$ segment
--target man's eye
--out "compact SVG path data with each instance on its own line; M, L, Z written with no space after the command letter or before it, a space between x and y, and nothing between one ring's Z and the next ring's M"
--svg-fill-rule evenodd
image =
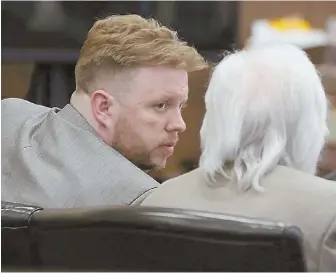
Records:
M160 103L155 106L160 109L164 109L166 106L166 104L164 103Z

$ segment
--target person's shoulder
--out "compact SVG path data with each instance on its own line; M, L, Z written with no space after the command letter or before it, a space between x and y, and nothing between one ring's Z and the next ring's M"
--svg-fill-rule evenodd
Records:
M174 203L174 199L179 201L187 199L190 194L196 186L194 182L200 178L198 178L199 172L199 168L194 170L183 174L166 180L157 188L150 193L141 204L143 206L161 206L171 207Z
M334 181L328 180L321 177L291 168L283 166L278 166L274 172L273 175L277 176L277 179L281 179L283 184L289 187L296 187L304 189L310 189L316 193L321 192L336 194L336 182Z
M179 183L181 181L192 181L201 176L202 176L202 172L200 168L198 168L189 172L173 177L165 181L164 183Z
M35 104L26 100L17 98L9 98L1 100L1 104L2 112L4 113L13 111L17 113L19 112L21 113L25 111L31 112L48 111L50 108L41 105Z
M203 177L203 173L200 168L197 168L193 170L188 172L171 178L166 180L160 187L172 187L176 184L179 184L179 187L181 187L181 184L179 183L183 183L182 187L183 186L187 186L194 183L200 179L204 178Z
M44 120L45 117L50 110L50 108L32 103L28 101L21 99L13 98L9 98L1 101L2 126L3 131L6 133L14 132L24 124L25 124L26 128L32 127Z
M30 102L23 99L17 98L6 98L2 100L1 101L2 106L10 106L30 104L34 104Z

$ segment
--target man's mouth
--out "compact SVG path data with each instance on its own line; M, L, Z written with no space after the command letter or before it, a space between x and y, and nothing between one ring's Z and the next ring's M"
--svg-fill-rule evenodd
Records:
M164 145L163 147L167 152L168 154L172 154L174 150L174 146L173 145L169 146L170 145Z
M172 142L170 143L166 143L160 146L163 148L168 152L166 153L172 154L174 150L174 148L176 144L176 142Z

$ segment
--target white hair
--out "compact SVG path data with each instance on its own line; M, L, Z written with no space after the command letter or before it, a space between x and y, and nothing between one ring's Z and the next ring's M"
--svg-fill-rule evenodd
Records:
M278 165L283 165L312 174L316 172L317 163L328 132L326 124L327 110L327 101L320 78L314 66L305 53L301 49L288 45L274 45L266 47L243 50L227 56L215 67L205 96L206 112L200 133L202 153L200 160L200 168L204 170L211 181L215 181L215 175L220 174L231 180L236 180L241 191L253 188L258 191L264 190L260 183L260 179Z

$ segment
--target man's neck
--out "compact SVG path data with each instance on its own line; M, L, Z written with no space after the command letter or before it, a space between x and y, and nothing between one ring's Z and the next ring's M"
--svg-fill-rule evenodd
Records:
M92 116L91 110L91 106L90 95L82 91L75 91L72 95L70 101L70 105L86 120L95 131L97 131L97 127Z

